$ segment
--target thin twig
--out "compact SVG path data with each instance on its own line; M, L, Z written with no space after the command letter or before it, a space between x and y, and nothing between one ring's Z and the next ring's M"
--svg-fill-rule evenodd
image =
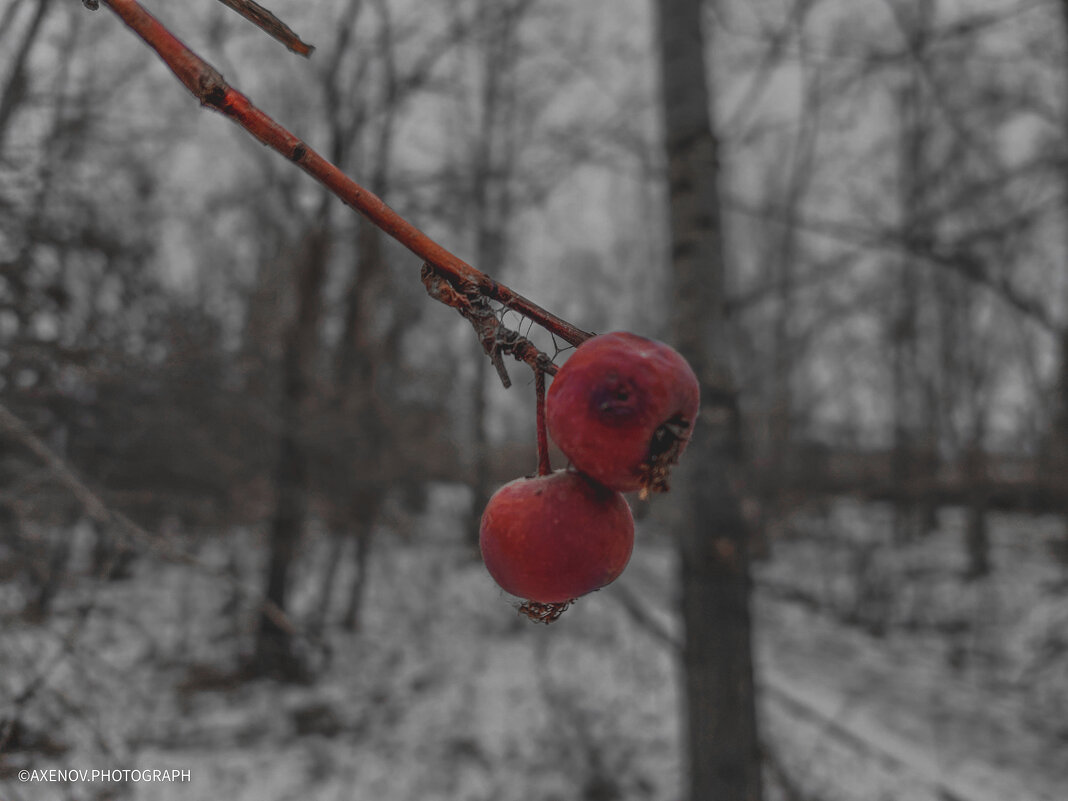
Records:
M305 57L309 57L315 48L302 41L298 35L270 11L252 0L219 0L224 4L261 29L273 38L285 45L289 50Z

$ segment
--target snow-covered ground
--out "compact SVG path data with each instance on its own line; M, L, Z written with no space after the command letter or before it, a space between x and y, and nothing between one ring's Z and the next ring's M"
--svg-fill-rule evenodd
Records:
M42 629L10 617L0 631L0 688L5 716L20 693L23 729L0 757L0 799L314 799L673 800L682 797L676 669L670 638L679 634L672 609L674 557L668 541L644 524L633 562L617 585L584 599L548 628L521 620L459 539L460 504L443 490L403 538L381 531L362 626L357 633L329 630L330 659L313 652L320 671L314 683L296 686L227 677L249 645L250 603L217 577L142 557L131 580L102 586L82 577L63 590L54 620ZM994 576L973 583L961 580L961 516L948 510L936 535L901 548L883 541L884 510L842 502L824 516L798 516L758 572L757 655L763 733L774 766L805 798L826 801L1065 801L1068 797L1068 619L1063 568L1050 559L1048 545L1061 535L1059 521L1006 516L993 519ZM18 770L51 768L189 770L189 783L24 783ZM201 559L219 567L229 564L248 585L255 586L263 549L255 536L236 534L201 545ZM298 607L311 609L325 550L312 540L299 573ZM770 775L768 801L787 796ZM854 554L857 540L870 544L862 560ZM640 623L631 611L636 602L645 610Z

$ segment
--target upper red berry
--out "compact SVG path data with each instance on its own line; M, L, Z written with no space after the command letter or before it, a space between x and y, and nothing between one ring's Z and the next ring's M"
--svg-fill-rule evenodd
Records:
M619 576L627 564L633 547L634 529L630 510L623 496L591 481L586 477L570 471L558 471L545 476L518 479L505 485L492 496L483 514L480 529L480 547L486 567L497 583L509 593L542 604L566 602L605 586Z
M546 409L549 434L577 469L617 492L666 489L667 469L684 451L700 408L698 380L687 362L676 351L663 343L625 332L615 332L587 339L558 371L547 394Z

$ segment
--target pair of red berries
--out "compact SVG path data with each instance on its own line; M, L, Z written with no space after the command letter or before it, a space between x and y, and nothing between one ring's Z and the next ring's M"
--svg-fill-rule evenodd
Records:
M667 471L685 448L700 406L697 378L685 360L668 345L622 331L594 337L581 344L554 377L545 401L548 432L575 468L509 482L491 497L481 520L480 545L483 559L492 577L505 591L528 600L538 609L560 605L607 585L623 572L633 549L634 527L630 509L621 492L637 490L644 492L666 490Z

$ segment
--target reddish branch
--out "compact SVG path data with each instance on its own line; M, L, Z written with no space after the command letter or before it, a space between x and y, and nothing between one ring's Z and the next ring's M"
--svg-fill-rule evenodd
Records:
M193 52L134 0L101 0L150 46L201 104L220 112L234 121L258 140L296 164L339 198L430 265L434 273L464 297L479 295L498 302L524 316L570 344L577 345L592 336L497 282L446 250L394 211L378 197L358 184L305 143L252 104L246 96L228 85L221 74Z

